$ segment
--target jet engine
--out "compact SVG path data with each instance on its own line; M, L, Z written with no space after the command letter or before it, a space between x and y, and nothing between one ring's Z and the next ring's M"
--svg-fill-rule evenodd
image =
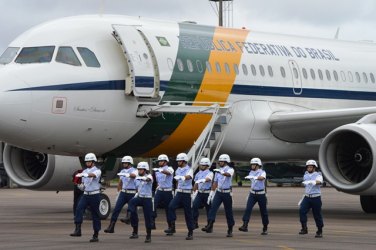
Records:
M324 139L320 147L319 156L320 166L327 181L338 190L347 193L361 195L361 204L364 211L376 213L376 163L374 159L376 152L376 116L370 115L360 120L356 123L349 124L339 127L328 134Z
M72 190L73 186L72 181L72 175L74 171L80 169L81 165L78 157L63 156L46 154L30 151L12 146L7 144L4 149L3 155L4 167L9 177L18 185L24 188L36 190L51 190L55 191Z

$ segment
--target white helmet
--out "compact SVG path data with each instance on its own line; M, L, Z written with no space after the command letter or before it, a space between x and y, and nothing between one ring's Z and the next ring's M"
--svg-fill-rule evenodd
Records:
M201 159L199 164L202 165L204 165L211 166L210 161L208 158L203 158Z
M318 166L315 160L309 160L306 162L306 166L312 165L313 166L317 168Z
M261 166L262 166L262 162L261 162L260 158L252 158L250 162L251 165L254 164Z
M89 153L85 155L85 157L84 161L87 162L92 161L96 162L97 160L97 159L94 153Z
M222 154L221 156L220 154L218 161L221 161L229 163L231 162L230 157L228 154Z
M149 164L146 162L139 162L137 166L137 169L144 169L148 171L149 171Z
M179 153L176 158L176 161L183 161L188 162L188 157L186 153Z
M165 161L169 162L168 156L164 154L160 154L162 155L159 155L157 161Z
M131 156L124 156L122 159L122 163L129 163L133 165L134 164L133 159Z

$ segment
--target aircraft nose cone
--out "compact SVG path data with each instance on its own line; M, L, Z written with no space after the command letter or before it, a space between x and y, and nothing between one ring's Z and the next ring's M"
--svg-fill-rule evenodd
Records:
M29 86L21 79L14 74L3 70L3 67L0 71L0 141L11 143L17 142L18 140L22 139L22 134L27 125L28 119L30 115L31 109L31 92L25 89Z

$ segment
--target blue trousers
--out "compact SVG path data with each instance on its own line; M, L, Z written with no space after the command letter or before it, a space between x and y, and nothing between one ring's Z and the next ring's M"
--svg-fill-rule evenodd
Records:
M209 213L208 220L215 222L216 214L222 202L223 202L226 218L228 227L231 227L235 225L232 208L232 197L230 193L223 193L216 191L211 207Z
M83 216L84 212L88 205L89 206L90 206L91 213L92 215L93 229L95 232L99 232L101 228L100 214L99 211L100 198L100 194L88 195L83 194L80 199L76 209L75 220L74 218L75 224L82 224L83 220Z
M163 191L157 190L154 197L154 206L153 219L154 221L156 217L157 219L157 209L163 202L164 209L165 207L166 218L168 218L168 206L171 201L173 198L172 191Z
M307 214L312 207L312 211L313 215L317 228L321 228L324 226L321 211L322 203L320 195L319 197L312 197L314 198L304 197L304 198L300 206L299 212L300 216L300 221L303 225L307 223Z
M208 217L209 212L210 208L210 205L207 204L207 200L209 195L208 193L198 193L194 201L193 202L192 210L193 214L193 219L196 223L198 221L199 215L199 208L203 206L205 207L206 211L207 219Z
M192 212L191 205L191 195L192 194L188 193L177 192L175 197L173 198L169 204L168 209L168 217L167 219L169 223L175 221L176 219L176 209L179 208L183 207L185 216L185 220L188 230L192 230L194 229Z
M112 221L116 222L119 215L121 211L125 204L129 202L134 196L136 194L129 194L124 192L120 192L114 209L112 213L111 220Z
M267 202L266 195L264 194L254 194L250 193L248 197L248 199L246 209L243 216L243 221L248 222L249 222L251 216L252 210L255 204L258 203L262 220L263 225L265 225L265 226L269 224L268 213L266 204Z
M148 198L134 197L129 201L128 206L128 212L130 213L131 223L132 227L138 227L138 222L139 222L137 210L137 206L142 206L143 208L144 217L145 221L145 226L147 229L151 229L152 225L152 217L153 209L152 198Z

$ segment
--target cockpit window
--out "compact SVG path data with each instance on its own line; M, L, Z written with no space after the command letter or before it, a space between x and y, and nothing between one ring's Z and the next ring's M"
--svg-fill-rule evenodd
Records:
M73 47L59 47L56 58L56 62L67 64L75 66L81 66L81 64L74 51L72 48Z
M87 48L82 47L78 47L77 49L79 52L86 65L86 66L91 67L100 67L100 64L95 55L92 51Z
M7 64L11 62L12 62L20 48L18 47L8 47L1 56L0 59L0 64Z
M44 46L42 47L27 47L23 48L18 56L15 61L17 63L23 64L34 63L44 63L51 62L55 46Z

